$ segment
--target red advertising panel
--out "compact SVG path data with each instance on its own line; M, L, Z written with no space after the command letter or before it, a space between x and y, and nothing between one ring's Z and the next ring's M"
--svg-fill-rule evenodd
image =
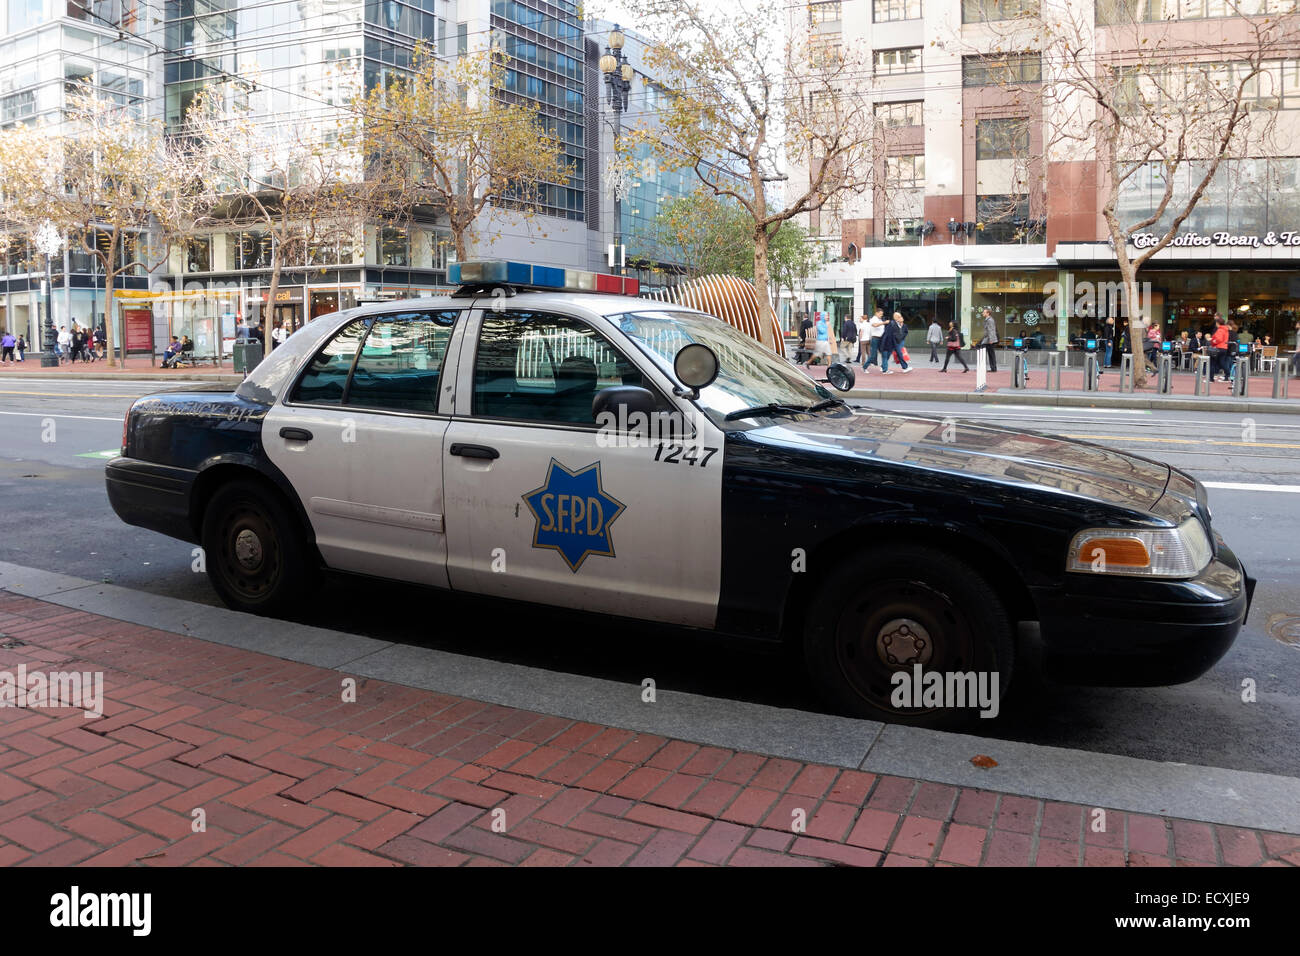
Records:
M153 352L153 314L151 309L126 309L124 313L124 347L127 352Z

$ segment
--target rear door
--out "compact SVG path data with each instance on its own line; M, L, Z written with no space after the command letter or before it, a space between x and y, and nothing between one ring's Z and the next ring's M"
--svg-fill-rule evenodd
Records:
M591 405L598 390L617 384L650 387L666 410L678 409L667 397L670 386L647 361L645 370L629 356L639 355L614 328L559 311L494 308L476 314L466 329L456 392L456 415L448 429L444 449L449 575L454 588L538 603L704 627L715 624L720 576L722 436L706 419L692 424L690 450L616 428L597 428Z
M264 423L263 438L268 457L288 476L310 518L318 546L329 567L442 587L447 586L442 473L442 445L452 401L449 376L443 379L448 350L462 312L452 309L397 312L359 318L347 324L320 349L282 403L276 405Z

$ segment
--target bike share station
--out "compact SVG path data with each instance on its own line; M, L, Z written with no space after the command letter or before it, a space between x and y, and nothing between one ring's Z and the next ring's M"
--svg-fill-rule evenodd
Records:
M1017 336L1012 341L1014 352L1012 366L1012 386L1015 390L1028 388L1029 373L1028 350L1027 339ZM1045 389L1060 391L1060 365L1061 354L1055 350L1045 351L1046 361L1044 368L1046 379Z

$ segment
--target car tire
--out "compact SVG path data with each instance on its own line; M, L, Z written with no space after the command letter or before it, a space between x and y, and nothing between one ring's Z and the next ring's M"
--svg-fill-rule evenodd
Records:
M224 485L213 495L204 512L202 535L206 569L210 581L225 604L232 609L262 615L275 616L293 609L304 596L315 572L300 530L288 513L287 504L274 493L256 482L240 480Z
M900 671L915 678L914 666L920 663L923 673L974 672L999 707L1010 683L1014 660L1014 638L1007 611L986 579L964 562L936 549L918 545L870 551L831 570L815 594L804 620L804 657L811 681L826 700L839 711L854 716L925 727L963 726L979 713L978 699L957 708L955 699L946 701L947 706L912 707L908 684L896 685L893 676ZM895 707L896 694L907 703Z

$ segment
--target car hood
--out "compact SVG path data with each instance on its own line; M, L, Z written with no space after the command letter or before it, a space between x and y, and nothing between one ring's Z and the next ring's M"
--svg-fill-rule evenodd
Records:
M867 410L850 415L846 413L802 416L749 431L748 437L762 443L919 469L957 472L968 478L978 476L1006 485L1056 491L1150 512L1163 495L1170 477L1170 466L1086 442L960 420L907 416Z

